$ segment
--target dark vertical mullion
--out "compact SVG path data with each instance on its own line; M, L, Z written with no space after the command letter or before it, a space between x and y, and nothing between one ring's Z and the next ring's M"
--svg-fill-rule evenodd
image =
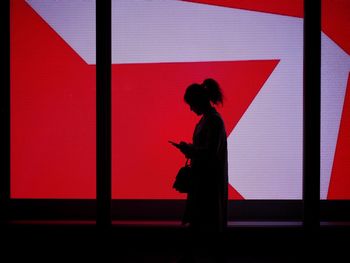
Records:
M321 95L320 91L321 59L321 0L312 1L306 0L304 2L304 146L303 157L304 161L303 168L303 192L304 214L304 225L307 230L313 230L318 228L319 224L320 185L320 119Z
M1 101L0 103L1 125L1 155L0 190L0 220L5 220L7 217L7 208L10 198L10 29L10 21L9 19L10 15L9 0L1 1L1 26L2 45L1 52L1 80L2 84L0 90L1 90L0 97Z
M96 0L96 79L97 125L97 177L96 181L97 191L97 225L103 227L107 227L111 225L111 0L99 1Z

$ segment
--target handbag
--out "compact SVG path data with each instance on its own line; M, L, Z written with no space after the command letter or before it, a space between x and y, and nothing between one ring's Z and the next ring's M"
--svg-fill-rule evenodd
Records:
M188 161L190 160L188 159L187 158L185 165L179 169L179 170L175 179L175 181L173 184L173 188L177 191L181 193L188 193L191 187L192 171L192 169Z

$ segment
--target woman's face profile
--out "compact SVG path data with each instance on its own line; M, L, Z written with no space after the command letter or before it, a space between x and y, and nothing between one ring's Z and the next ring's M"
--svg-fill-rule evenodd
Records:
M201 108L193 104L188 105L190 106L190 110L194 112L194 113L198 115L198 116L203 114L203 111L200 109Z

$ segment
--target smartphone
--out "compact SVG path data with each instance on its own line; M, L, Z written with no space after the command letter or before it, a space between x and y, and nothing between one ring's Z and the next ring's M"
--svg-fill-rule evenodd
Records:
M168 142L172 144L174 146L178 148L179 148L180 144L174 142L169 140Z

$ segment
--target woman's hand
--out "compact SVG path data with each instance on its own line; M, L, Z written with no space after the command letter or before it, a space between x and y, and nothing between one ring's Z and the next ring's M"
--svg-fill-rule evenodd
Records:
M190 158L190 157L192 150L193 147L192 144L189 144L185 142L181 141L179 144L179 147L178 147L182 153L187 157L185 158Z

